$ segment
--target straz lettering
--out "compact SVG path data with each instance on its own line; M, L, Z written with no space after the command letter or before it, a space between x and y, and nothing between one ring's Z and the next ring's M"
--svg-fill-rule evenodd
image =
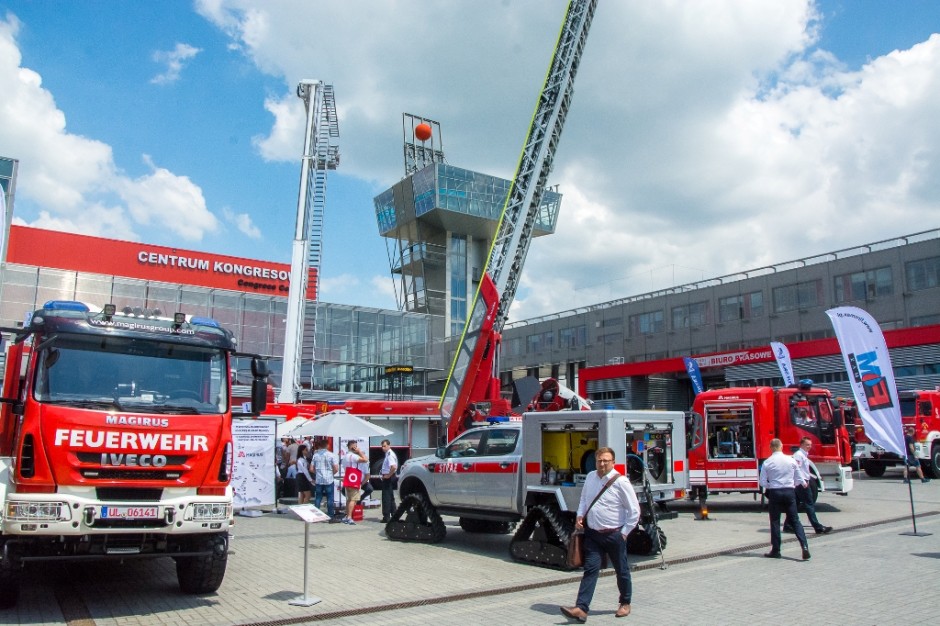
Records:
M128 466L151 467L163 467L167 465L167 459L165 455L135 454L111 453L103 453L101 456L101 466Z
M67 446L73 449L82 448L98 448L131 450L208 452L208 437L204 435L197 435L149 432L145 433L116 431L106 431L94 429L56 429L53 445L58 447Z
M870 410L878 410L892 407L893 405L886 378L882 374L881 368L877 363L877 352L872 351L858 354L851 353L848 356L854 381L862 385Z
M170 423L168 418L134 416L114 415L108 415L105 422L109 425L149 426L167 428Z

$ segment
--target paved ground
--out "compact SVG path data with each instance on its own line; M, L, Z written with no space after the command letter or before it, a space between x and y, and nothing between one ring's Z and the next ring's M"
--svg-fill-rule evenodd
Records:
M287 625L319 622L378 625L452 623L564 624L558 605L573 603L580 575L519 564L508 558L509 536L471 535L463 532L450 518L447 540L434 546L396 543L386 539L373 509L358 526L315 524L310 529L308 596L322 599L311 607L292 606L289 601L304 594L304 524L290 516L271 513L258 518L237 518L227 575L219 592L201 598L178 593L173 562L167 559L120 564L84 563L33 564L28 567L18 608L0 612L0 624L56 624L114 626L181 624ZM710 499L710 521L696 521L692 503L678 504L679 518L662 522L668 538L663 570L660 557L631 558L634 568L634 610L628 622L683 624L755 624L797 619L802 622L836 624L936 624L936 609L922 599L935 593L940 571L940 481L913 485L917 530L930 536L902 535L914 529L907 489L895 470L881 479L857 476L856 489L850 496L820 495L819 518L837 530L825 536L810 535L812 559L803 563L797 543L785 543L781 561L761 558L770 543L766 515L750 497L720 495ZM612 577L601 576L589 622L615 623L617 591Z

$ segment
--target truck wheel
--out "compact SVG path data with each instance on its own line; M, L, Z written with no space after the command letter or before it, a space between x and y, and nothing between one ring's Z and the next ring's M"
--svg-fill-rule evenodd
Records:
M647 555L654 554L654 544L653 537L644 529L638 526L633 529L627 538L627 550L629 554Z
M932 445L930 458L925 468L925 473L931 478L940 479L940 442L936 442Z
M202 594L214 592L220 587L225 573L227 562L228 543L226 537L216 536L208 541L198 544L199 548L211 550L211 554L203 556L181 557L176 557L176 566L178 581L181 591L188 594Z
M0 544L0 609L5 609L14 607L17 603L19 592L22 567L22 562L12 549L8 549L2 544Z
M867 476L875 478L883 476L886 470L886 465L883 463L878 463L870 461L863 462L862 468Z

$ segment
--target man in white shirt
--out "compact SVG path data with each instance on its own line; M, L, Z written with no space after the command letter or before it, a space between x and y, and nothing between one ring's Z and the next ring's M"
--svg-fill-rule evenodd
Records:
M382 523L388 523L396 508L394 496L394 479L396 475L398 467L398 461L397 456L391 448L390 441L386 439L381 442L381 447L385 454L381 470L382 482Z
M799 448L794 452L793 457L797 464L800 474L800 481L795 484L795 493L798 506L802 505L812 526L817 534L825 534L832 531L832 527L823 525L817 518L810 485L810 481L815 479L810 470L813 465L807 455L812 447L812 440L808 437L802 437ZM785 524L784 530L788 530Z
M770 532L771 536L771 551L764 555L769 558L780 558L781 538L780 522L781 514L785 512L788 523L792 524L802 548L802 560L810 559L807 540L801 524L799 523L796 504L795 485L800 478L799 468L793 458L782 453L782 441L775 437L770 443L771 456L764 460L760 470L759 483L763 489L769 503Z
M640 514L639 504L633 487L628 479L620 475L614 468L615 453L611 448L601 447L595 453L596 470L589 473L585 480L576 517L576 529L583 529L584 573L574 607L561 607L561 613L582 623L586 621L600 569L603 555L607 555L615 569L619 593L619 606L615 617L625 617L631 613L632 583L626 548L627 537L637 524Z

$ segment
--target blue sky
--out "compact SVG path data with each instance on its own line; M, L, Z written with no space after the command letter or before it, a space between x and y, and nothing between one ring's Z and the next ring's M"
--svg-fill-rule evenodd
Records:
M302 132L291 132L303 109L293 90L301 78L319 78L335 86L340 118L341 169L330 176L325 232L322 299L333 302L395 308L384 240L377 233L371 198L401 178L401 114L406 111L439 120L449 163L505 177L511 176L566 4L560 0L386 1L339 2L221 0L142 2L0 0L0 83L12 87L0 100L0 155L21 159L14 218L18 223L288 263L294 226ZM598 7L552 179L565 196L557 235L534 242L512 317L520 319L937 227L940 187L940 1L880 0L656 2L603 2Z

